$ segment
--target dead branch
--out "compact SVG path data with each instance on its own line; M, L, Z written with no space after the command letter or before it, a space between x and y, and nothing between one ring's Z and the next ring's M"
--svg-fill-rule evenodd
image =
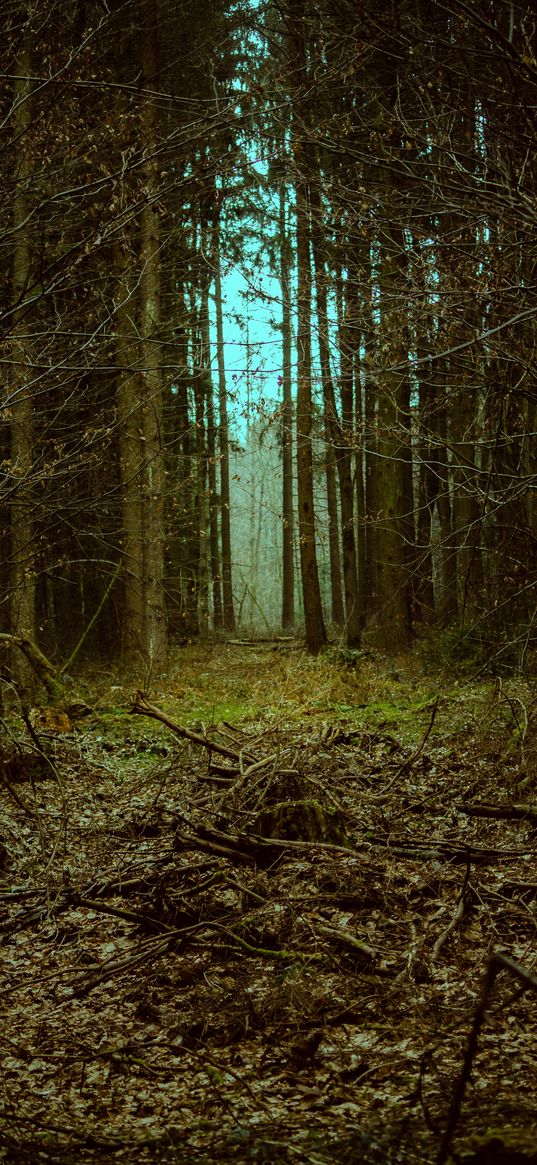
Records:
M239 792L253 775L263 770L271 765L275 765L277 758L277 754L275 753L265 758L254 762L245 767L241 766L242 771L240 771L236 779L228 788L224 796L223 800L231 799L235 798L237 793Z
M524 820L533 824L537 823L537 807L526 804L514 804L496 805L484 803L464 803L455 805L456 810L470 816L508 820Z
M454 864L469 863L477 865L493 862L510 861L514 858L520 858L528 856L534 856L536 852L533 847L523 848L496 848L464 845L446 841L411 841L375 837L370 839L370 843L387 848L396 857L442 860L449 861Z
M13 788L6 773L5 766L0 758L0 782L17 806L29 817L34 819L38 816L36 813Z
M377 960L378 953L373 947L352 935L348 930L343 927L337 926L330 926L322 924L315 924L315 931L326 939L346 948L368 960Z
M269 866L289 850L313 854L318 850L335 854L343 854L348 857L352 851L345 847L326 842L308 841L274 838L266 839L258 835L229 834L201 826L191 833L178 831L175 837L175 849L199 849L206 852L228 857L233 860L249 864Z
M139 911L132 911L110 906L101 900L90 899L77 894L71 894L69 897L71 905L88 909L98 913L110 915L159 932L168 933L174 929L151 914Z
M502 970L506 970L521 980L524 985L532 990L537 991L537 978L533 976L520 965L509 958L496 952L489 961L482 986L480 999L475 1012L473 1025L469 1037L466 1051L460 1073L453 1092L447 1126L444 1133L437 1158L437 1165L444 1165L447 1160L454 1132L458 1121L463 1100L477 1050L479 1034L484 1021L489 1000L498 973Z
M240 752L220 744L206 735L195 732L178 724L159 709L148 701L143 692L137 690L131 709L131 713L144 715L154 719L168 727L174 734L218 754L231 759L239 763L241 756L254 763L256 759L245 751Z
M0 636L0 643L20 649L30 664L36 676L45 688L50 699L54 702L62 702L65 695L65 690L55 667L47 658L41 650L30 638L18 636L2 632Z
M442 948L450 935L464 917L469 906L469 900L468 887L470 871L470 863L468 863L462 887L459 896L455 912L449 924L436 940L431 953L431 964L436 961Z

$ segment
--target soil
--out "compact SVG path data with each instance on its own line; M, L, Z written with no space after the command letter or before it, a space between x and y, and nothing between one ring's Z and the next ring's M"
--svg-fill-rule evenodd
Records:
M0 935L2 942L0 1160L7 1162L170 1162L354 1163L463 1161L468 1165L537 1162L536 1008L537 918L536 683L526 677L476 682L428 675L415 656L395 663L375 656L311 661L291 647L235 644L187 651L147 696L178 730L132 709L126 677L86 675L76 679L84 719L6 718L0 796ZM203 719L210 700L231 718ZM467 1045L476 1017L483 1020L472 1048ZM470 1080L457 1093L464 1066Z

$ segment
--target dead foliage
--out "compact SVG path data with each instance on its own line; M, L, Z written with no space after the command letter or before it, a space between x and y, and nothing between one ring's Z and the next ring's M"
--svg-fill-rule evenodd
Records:
M0 1159L7 1162L46 1161L371 1163L454 1159L474 1164L537 1161L534 974L537 956L534 787L517 754L512 763L494 753L492 728L455 738L449 699L430 701L417 739L404 743L390 727L359 727L348 719L260 717L241 726L190 727L140 692L134 702L137 736L111 742L89 718L67 735L36 738L47 760L3 771L0 805L2 983ZM479 1035L447 1143L445 1135L486 973L489 989L479 1015ZM532 704L530 710L523 744L531 744Z

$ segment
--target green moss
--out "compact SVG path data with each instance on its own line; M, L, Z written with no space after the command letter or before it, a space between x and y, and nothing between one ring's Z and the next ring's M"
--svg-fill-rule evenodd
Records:
M347 841L342 814L337 810L325 807L315 800L297 800L281 802L262 812L254 823L253 831L266 838L281 838L314 842L326 842L345 846Z
M336 704L333 708L335 718L343 717L353 728L368 732L382 730L395 733L403 743L415 743L422 737L430 718L433 704L436 697L433 693L427 695L422 691L416 699L411 701L405 698L402 690L400 701L382 700L358 705Z
M199 697L180 703L174 702L174 714L189 726L200 721L206 725L223 723L238 724L250 717L258 715L258 709L253 702L243 699L224 698L217 701Z

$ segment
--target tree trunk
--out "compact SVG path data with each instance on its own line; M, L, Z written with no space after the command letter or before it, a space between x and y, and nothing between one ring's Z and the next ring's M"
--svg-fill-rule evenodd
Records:
M410 617L407 526L409 505L407 481L408 433L408 339L406 326L395 306L401 304L402 276L406 261L402 231L387 223L380 229L380 266L379 277L382 312L382 356L385 367L378 379L377 428L377 444L375 464L375 536L378 642L383 649L394 651L407 647L410 636Z
M293 418L291 352L291 340L292 330L291 317L290 272L291 263L288 233L285 182L281 180L279 186L279 230L280 252L280 278L282 305L282 381L283 395L282 418L282 629L287 632L293 629L295 621L294 592L294 510L293 487Z
M196 480L195 533L197 537L197 561L196 582L198 630L201 636L207 639L209 632L209 543L210 537L207 508L207 487L206 408L206 378L205 351L203 341L203 328L199 326L198 367L195 375L194 390L195 399L196 467Z
M361 630L360 599L358 589L358 569L355 527L353 471L354 375L355 352L359 345L354 294L348 276L344 301L344 318L340 321L339 342L341 357L340 394L341 400L341 430L340 447L337 453L340 478L341 510L347 639L348 646L354 648L360 647Z
M209 305L209 294L208 283L202 288L201 323L202 332L204 391L206 411L207 466L207 503L209 530L209 543L208 548L212 602L213 628L220 631L223 625L223 615L218 522L218 508L216 465L217 458L214 408L213 385L211 371Z
M145 654L147 667L158 673L167 668L167 618L164 589L165 539L164 516L164 495L165 481L163 447L163 387L160 363L160 282L161 247L158 205L158 175L156 158L158 149L158 117L155 99L145 94L142 98L141 128L144 150L143 171L144 199L140 222L141 239L140 256L140 326L142 365L141 378L141 392L143 400L142 423L145 453L145 470L143 480L144 555L143 570L143 590L145 621ZM142 88L155 90L157 83L156 0L140 0Z
M292 131L295 161L298 171L296 182L296 240L298 277L297 288L297 464L298 514L301 573L307 650L315 656L326 641L326 635L318 575L315 535L312 434L311 341L311 282L308 184L299 168L302 149L299 111L296 102L293 114ZM298 86L305 80L304 8L302 0L290 6L290 68Z
M478 501L478 489L479 467L476 462L476 441L478 434L478 400L482 386L478 360L474 351L470 355L463 353L458 362L457 380L459 392L450 409L450 427L449 438L452 451L452 472L453 486L452 519L453 537L457 553L458 608L460 616L464 619L470 601L475 599L482 582L482 569L480 543L481 517ZM469 325L474 333L476 320L471 320Z
M366 602L367 569L366 564L367 547L366 538L367 531L366 512L365 475L364 473L366 444L365 403L364 390L361 379L361 353L355 350L354 361L354 404L356 441L355 470L357 554L359 616L361 628L365 626L367 609Z
M377 425L376 421L377 393L376 382L368 370L375 364L375 351L373 323L372 319L368 319L367 331L363 341L365 350L364 365L364 394L363 417L364 464L364 525L362 531L362 541L364 545L364 590L362 607L366 623L368 614L376 609L376 581L375 516L377 509L376 489L377 441Z
M142 404L139 393L140 381L134 371L136 358L135 347L136 340L132 322L134 296L128 284L126 245L118 244L115 249L115 263L118 280L117 302L114 313L115 322L116 362L118 370L116 396L118 413L122 535L123 581L122 649L124 662L130 666L138 666L144 661L143 548L141 476L143 467L142 418Z
M14 635L35 641L36 629L35 601L36 593L34 506L32 483L35 438L32 393L32 378L29 333L29 307L23 304L32 284L30 239L27 224L30 211L28 189L32 172L31 152L29 134L32 118L30 53L25 32L25 40L17 61L17 78L14 84L13 132L17 145L17 158L12 209L13 238L12 288L16 308L13 314L13 339L11 347L12 377L10 396L11 428L11 473L15 486L11 508L11 596L10 615L11 629ZM28 693L34 686L33 673L25 656L15 651L12 661L13 675Z
M337 478L337 461L325 411L325 471L327 500L331 598L331 622L338 628L343 628L345 624L345 610L342 585L342 570L340 540L340 515L338 503Z
M233 598L230 507L229 448L229 434L224 347L223 313L221 273L220 234L220 222L215 226L215 236L213 252L214 260L214 285L217 343L219 423L220 501L223 608L222 623L225 631L233 633L236 628Z
M174 500L176 539L176 559L179 578L181 618L180 627L183 635L198 634L197 589L198 547L195 452L196 448L196 430L191 418L188 387L192 382L188 364L188 336L186 324L189 314L187 308L183 286L176 280L175 294L178 314L178 342L177 359L182 369L177 379L175 401L177 444L175 455L178 465L177 496Z
M345 475L349 464L345 457L345 441L340 420L338 416L330 363L329 331L326 277L326 263L319 189L319 171L316 165L311 186L311 226L318 324L318 339L322 381L326 438L327 442L326 468L330 542L330 559L332 606L332 618L336 625L345 626L348 646L353 646L353 627L348 614L355 607L351 596L352 582L348 569L349 561L346 553L348 546L343 515L348 515L348 509L345 503L349 496L348 483ZM339 519L334 477L336 470L339 478L342 535L343 545L343 574L345 582L345 601L344 603L341 582L342 573L339 537Z

